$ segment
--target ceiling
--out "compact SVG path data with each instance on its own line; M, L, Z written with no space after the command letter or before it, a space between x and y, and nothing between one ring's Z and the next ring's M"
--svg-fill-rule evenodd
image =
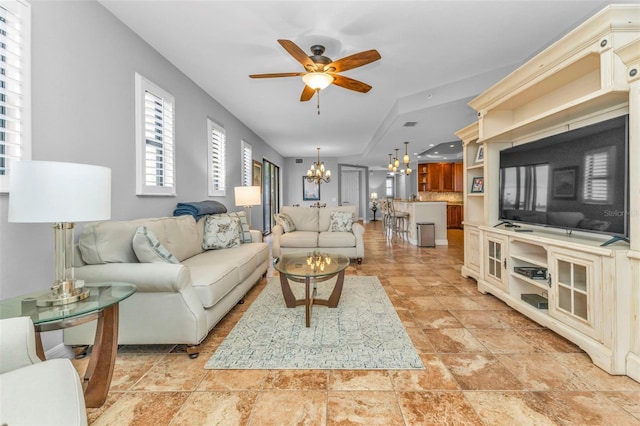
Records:
M423 154L421 161L461 158L459 140L453 149L450 143L457 140L454 132L474 121L477 115L466 103L611 2L599 0L385 1L324 1L100 0L98 1L271 146L285 157L313 157L321 146L321 157L337 157L341 162L384 169L396 147L404 155L404 141L409 141L409 151L414 169L417 154ZM311 45L321 44L326 47L325 55L335 60L364 50L377 49L382 60L342 73L374 87L364 95L332 85L321 92L318 116L316 96L309 102L299 102L304 83L299 78L249 79L248 74L303 71L303 67L277 43L278 38L291 40L308 53ZM412 128L404 125L408 122L416 122Z

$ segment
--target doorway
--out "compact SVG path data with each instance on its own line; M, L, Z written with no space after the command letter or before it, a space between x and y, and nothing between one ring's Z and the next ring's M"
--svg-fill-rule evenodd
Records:
M263 188L262 192L263 202L263 234L266 235L271 233L273 228L275 225L274 214L278 212L280 201L280 186L279 182L280 170L279 166L265 159L263 161Z
M364 166L338 164L339 186L339 205L358 205L358 217L367 222L368 218L369 195L368 191L369 185L369 178L368 167Z

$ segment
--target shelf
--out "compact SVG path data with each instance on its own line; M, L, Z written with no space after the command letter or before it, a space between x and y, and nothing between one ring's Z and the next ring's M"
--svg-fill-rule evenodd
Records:
M478 164L477 164L469 166L466 167L467 170L473 170L482 169L484 166L484 164L482 163Z
M484 193L468 193L467 196L470 197L480 197L484 196Z
M511 258L523 261L533 266L543 268L547 268L546 254L543 259L542 255L535 253L529 253L524 255L518 254L511 254Z
M510 271L510 276L541 289L547 292L549 291L549 287L547 282L545 278L545 280L534 280L527 277L514 271Z

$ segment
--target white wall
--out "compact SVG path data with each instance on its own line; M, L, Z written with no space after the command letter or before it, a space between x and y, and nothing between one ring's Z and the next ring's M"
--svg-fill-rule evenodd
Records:
M227 196L214 198L226 205L230 211L242 210L233 203L233 187L240 184L240 139L252 143L254 159L262 161L263 156L282 167L284 162L281 156L98 3L93 1L34 1L32 5L32 113L33 159L85 163L106 166L112 168L112 220L157 216L170 216L177 202L207 200L207 177L206 118L210 117L225 126L227 137ZM177 180L177 197L140 197L135 195L134 106L134 72L139 73L175 96ZM53 233L49 225L7 223L8 194L0 194L0 300L35 290L48 288L53 278ZM255 229L262 225L261 209L253 209L252 223ZM49 338L44 347L53 345Z
M317 202L315 201L304 201L302 192L303 188L302 177L306 175L307 171L314 162L317 161L317 155L312 157L306 157L286 158L284 161L282 184L282 205L288 205L299 204L302 206L308 206ZM323 157L321 152L320 160L325 163L325 168L331 170L332 176L330 183L321 183L320 198L320 203L325 203L329 206L338 206L338 163L336 158L327 158ZM302 159L303 163L295 163L296 158Z

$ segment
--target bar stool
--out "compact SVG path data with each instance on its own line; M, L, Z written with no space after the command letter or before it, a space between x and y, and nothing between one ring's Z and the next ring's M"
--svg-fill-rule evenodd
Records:
M407 230L409 213L405 212L397 212L392 199L390 198L388 207L389 211L389 217L391 237L397 236L402 238L408 240L408 228Z

